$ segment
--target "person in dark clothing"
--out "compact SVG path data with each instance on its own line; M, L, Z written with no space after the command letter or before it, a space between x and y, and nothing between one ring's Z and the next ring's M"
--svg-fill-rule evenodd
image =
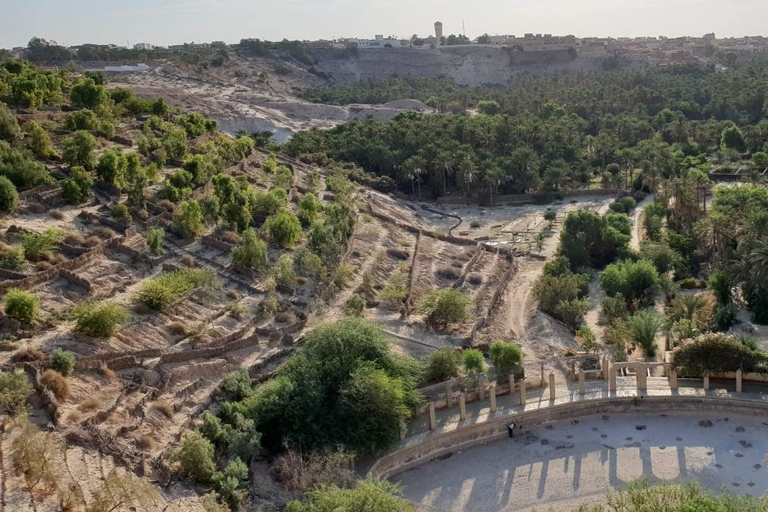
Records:
M511 422L508 426L508 433L510 438L514 437L514 428L516 427L516 423L515 422Z

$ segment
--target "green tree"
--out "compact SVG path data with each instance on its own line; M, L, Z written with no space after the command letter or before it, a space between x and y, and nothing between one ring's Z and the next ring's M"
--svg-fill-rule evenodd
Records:
M203 233L205 228L201 209L199 204L194 198L186 201L182 201L174 217L174 225L182 236L189 239L198 237Z
M663 324L663 321L653 311L643 310L630 317L627 323L629 327L632 340L642 348L646 355L651 357L655 355L656 351L656 336Z
M732 149L743 153L746 149L746 144L741 130L735 125L730 125L723 129L720 141L721 148L726 149Z
M120 188L124 188L125 184L126 172L128 161L126 157L119 148L117 149L108 149L99 157L96 169L96 176L106 184Z
M288 503L286 512L327 512L350 511L393 512L409 512L414 508L409 502L401 498L401 492L399 487L384 480L377 481L370 478L366 480L359 481L353 489L347 489L332 485L322 485L308 493L308 502L303 502L295 500Z
M81 204L87 200L90 195L94 181L90 173L80 166L75 166L70 169L70 178L64 179L61 183L62 187L61 194L65 202L76 205Z
M94 136L84 130L79 130L74 133L74 135L64 140L62 144L64 161L71 166L80 166L88 170L92 170L96 165L96 160L94 152L98 146L98 142Z
M523 353L522 348L518 344L501 341L497 341L492 343L489 350L489 357L493 363L494 367L498 369L514 367L523 363Z
M72 86L70 95L73 106L80 108L86 108L95 110L107 101L108 97L104 85L97 85L95 81L91 78L84 78L79 80Z
M194 431L188 431L183 436L179 447L174 455L174 459L178 462L183 473L200 483L210 483L215 473L215 466L213 458L214 454L214 448L213 444L199 433Z
M626 261L609 265L600 275L600 285L609 297L620 293L628 301L646 298L650 298L654 291L659 279L658 271L649 260L640 260L636 262Z
M248 229L243 232L241 244L232 249L231 254L232 260L246 267L256 270L262 270L267 267L268 261L267 247L265 242L261 240L253 229Z
M459 376L463 359L462 352L452 348L441 348L431 353L428 358L426 374L427 381L432 382L442 382Z
M158 255L164 253L163 245L163 241L165 233L162 228L154 228L150 227L147 232L146 239L147 245L152 253Z
M485 372L487 369L484 356L480 350L474 349L468 349L463 352L463 364L466 372L471 375Z
M264 229L271 239L280 247L286 248L291 247L299 241L302 232L300 220L291 212L286 209L282 209L273 216L268 218L264 225Z
M10 143L14 143L21 139L22 133L16 118L4 103L0 102L0 140L4 140Z
M26 145L38 158L45 159L58 158L58 154L52 144L49 134L41 124L34 120L31 120L24 124L24 131L26 135Z

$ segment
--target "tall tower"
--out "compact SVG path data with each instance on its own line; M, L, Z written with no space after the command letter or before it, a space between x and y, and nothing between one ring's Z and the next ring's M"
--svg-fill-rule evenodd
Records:
M434 25L436 38L437 40L437 45L440 45L442 41L443 33L443 25L440 21L436 21Z

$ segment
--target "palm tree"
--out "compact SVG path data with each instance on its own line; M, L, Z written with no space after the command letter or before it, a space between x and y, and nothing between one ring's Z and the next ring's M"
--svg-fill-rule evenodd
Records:
M768 239L763 239L755 244L755 245L749 253L747 257L747 262L751 270L751 280L761 288L768 289Z
M678 297L672 301L671 308L671 316L676 321L682 319L686 319L693 322L702 309L706 307L706 303L702 296L694 295L686 295L684 296Z
M628 324L632 340L641 347L647 356L652 357L656 354L656 346L655 339L658 332L664 323L660 317L651 311L645 310L637 313L628 319Z

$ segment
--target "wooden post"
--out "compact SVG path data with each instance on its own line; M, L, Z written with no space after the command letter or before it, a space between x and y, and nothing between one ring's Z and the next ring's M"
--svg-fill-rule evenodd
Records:
M452 407L453 404L452 399L452 392L451 383L449 382L447 383L446 384L446 403L448 408Z
M603 378L604 380L608 380L610 376L610 369L611 365L610 361L607 356L602 359L602 364Z
M710 389L710 385L709 376L710 375L706 374L703 377L703 388L706 392L707 391Z
M430 430L434 431L435 429L436 431L436 423L435 406L433 402L429 402L429 414Z
M522 406L525 406L527 397L526 392L526 384L525 377L523 377L520 381L520 402Z
M738 369L736 373L736 392L741 394L742 390L743 378L743 373L741 369Z
M584 396L585 392L585 373L583 369L580 369L579 372L578 376L579 386L579 394Z
M490 387L490 412L492 413L496 412L497 409L496 404L496 387L493 383Z
M464 392L462 392L459 396L460 416L460 420L463 421L467 419L466 404L466 397Z
M515 379L514 372L510 374L508 378L509 382L509 391L510 395L514 394L515 386Z
M485 380L484 378L480 378L479 380L478 378L478 386L479 400L484 400L485 396Z
M609 375L610 373L609 380L609 391L612 392L616 392L617 390L617 369L615 365L611 365L610 368Z
M550 373L549 376L549 388L550 400L554 400L556 396L555 380L555 376L554 373Z

